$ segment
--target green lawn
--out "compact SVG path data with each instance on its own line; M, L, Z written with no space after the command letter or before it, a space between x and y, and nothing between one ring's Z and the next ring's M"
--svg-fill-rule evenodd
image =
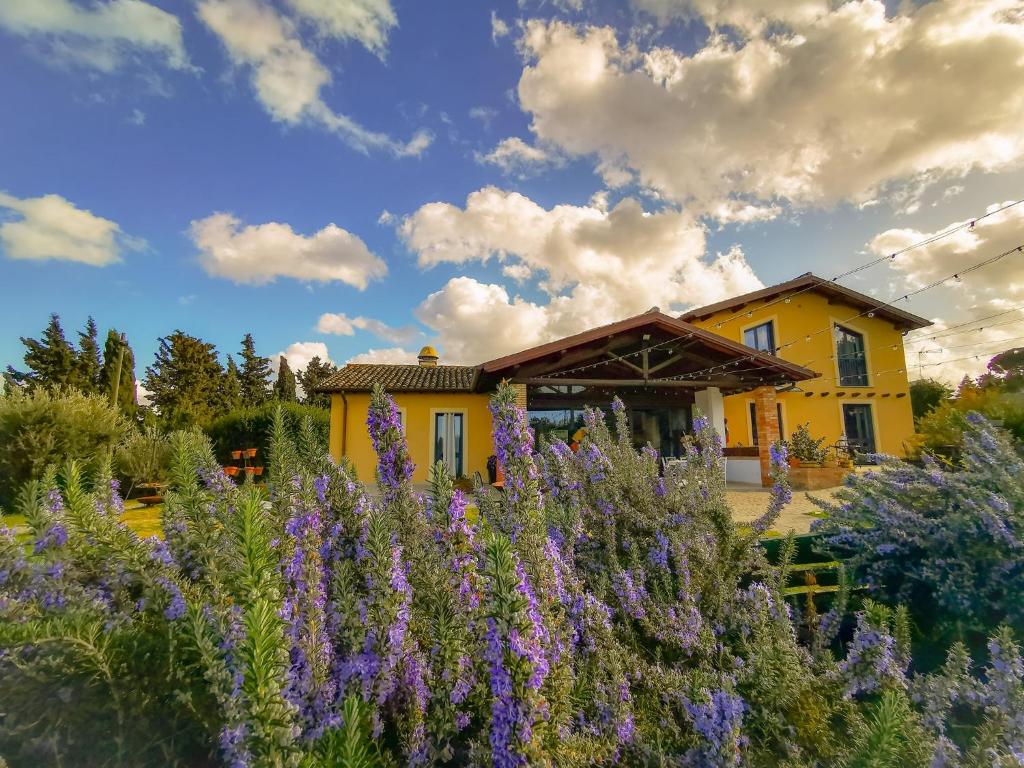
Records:
M121 519L142 538L161 534L160 518L163 504L146 507L135 501L127 501L125 505L125 512ZM30 537L26 528L24 517L20 515L10 514L3 516L3 524L14 529L18 538L21 539Z

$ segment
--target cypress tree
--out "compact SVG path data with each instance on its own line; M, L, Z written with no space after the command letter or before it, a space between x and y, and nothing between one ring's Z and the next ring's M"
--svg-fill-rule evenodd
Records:
M99 391L112 400L115 395L115 380L119 382L116 388L116 401L122 412L130 416L134 415L138 407L137 403L134 354L131 347L118 331L110 329L105 340L102 365L99 374ZM118 365L120 361L120 376L118 380Z
M330 395L316 392L315 391L323 381L338 370L331 362L324 362L316 355L309 362L306 369L297 373L297 380L303 391L303 404L326 408L330 408Z
M296 391L296 378L289 365L286 357L282 355L280 359L277 379L274 384L274 398L282 402L295 402L297 398Z
M77 359L77 388L86 393L100 393L100 378L101 360L98 339L98 330L94 319L90 316L83 331L79 331L79 339Z
M153 365L147 368L144 384L150 392L151 403L170 426L181 427L206 423L219 414L223 398L222 387L225 374L218 360L215 346L177 330L169 336L159 339L159 346Z
M260 405L271 398L271 386L270 382L272 369L269 358L260 356L256 352L252 335L247 333L243 339L240 356L241 360L240 377L240 393L243 404L251 406Z
M229 354L227 360L227 365L224 377L222 392L223 401L222 405L223 411L228 411L236 409L241 406L240 383L240 377L239 370L232 356Z

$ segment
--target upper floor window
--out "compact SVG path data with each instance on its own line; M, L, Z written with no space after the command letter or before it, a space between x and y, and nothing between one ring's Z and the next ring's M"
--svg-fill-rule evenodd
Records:
M775 342L773 325L772 320L759 325L749 328L744 331L744 344L760 351L764 351L775 354Z
M839 386L868 386L868 378L865 346L863 334L835 325L836 353L839 372Z

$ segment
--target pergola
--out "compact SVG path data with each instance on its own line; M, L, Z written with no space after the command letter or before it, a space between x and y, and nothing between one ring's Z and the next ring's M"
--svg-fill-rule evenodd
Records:
M585 405L607 405L616 394L630 407L688 407L695 403L724 437L723 395L754 391L760 429L763 425L762 477L767 477L767 447L773 435L779 436L774 393L820 374L707 331L654 309L648 312L484 363L478 369L477 389L490 389L503 379L526 387L527 408L567 408Z

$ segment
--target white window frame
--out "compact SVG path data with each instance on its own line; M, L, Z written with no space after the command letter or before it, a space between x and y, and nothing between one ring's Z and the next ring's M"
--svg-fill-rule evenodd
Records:
M468 409L464 408L443 407L430 409L430 420L428 454L431 467L436 464L435 454L437 414L460 414L462 418L462 439L463 475L468 476L469 472L469 456L468 452L469 434L469 414ZM448 467L449 471L454 472L455 467Z

